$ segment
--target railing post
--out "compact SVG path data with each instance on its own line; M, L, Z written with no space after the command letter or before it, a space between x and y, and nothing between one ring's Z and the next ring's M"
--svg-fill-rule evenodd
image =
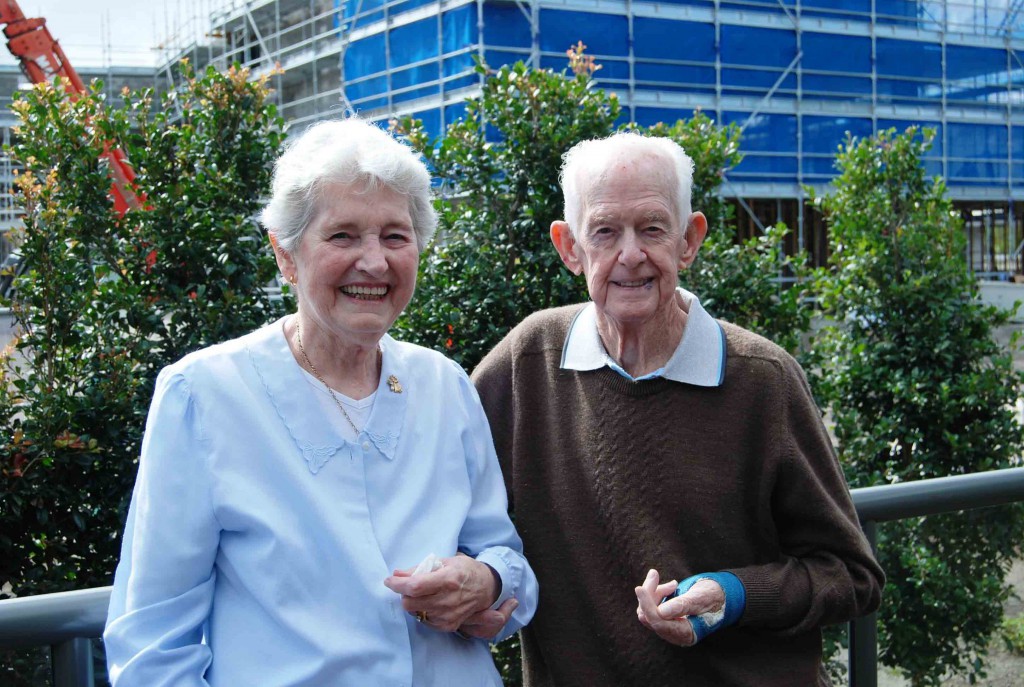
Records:
M73 638L52 646L52 653L53 687L94 687L92 647L91 640L86 638Z
M849 665L850 687L877 687L877 612L866 616L857 618L850 623L849 650ZM877 556L877 525L873 520L860 523L862 528L874 554Z

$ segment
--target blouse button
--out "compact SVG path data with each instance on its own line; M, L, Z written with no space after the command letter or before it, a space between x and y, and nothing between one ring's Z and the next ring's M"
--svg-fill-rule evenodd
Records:
M365 440L362 444L362 449L367 452L370 448L370 443L366 441Z

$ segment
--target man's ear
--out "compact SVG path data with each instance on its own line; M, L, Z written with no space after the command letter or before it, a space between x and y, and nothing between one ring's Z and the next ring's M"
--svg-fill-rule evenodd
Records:
M290 284L295 284L297 279L296 268L294 261L290 253L281 247L273 233L269 232L268 234L274 253L277 264L280 272Z
M687 269L695 260L707 232L707 221L704 215L700 212L693 212L688 219L687 225L684 231L684 237L685 247L679 261L679 270Z
M550 237L561 259L568 269L575 275L581 274L583 267L582 263L577 254L578 245L569 228L567 222L559 220L552 223L550 229Z

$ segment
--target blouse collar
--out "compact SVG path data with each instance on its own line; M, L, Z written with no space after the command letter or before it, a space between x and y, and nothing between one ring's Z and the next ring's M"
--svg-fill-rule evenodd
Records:
M338 451L361 451L365 454L376 453L388 460L394 460L406 409L406 394L402 393L400 381L403 377L402 357L394 340L386 333L381 340L382 358L380 379L374 404L366 423L353 442L347 440L336 430L337 418L327 417L322 406L311 401L309 385L284 336L284 318L258 331L247 346L249 357L270 401L303 455L311 472L315 474Z

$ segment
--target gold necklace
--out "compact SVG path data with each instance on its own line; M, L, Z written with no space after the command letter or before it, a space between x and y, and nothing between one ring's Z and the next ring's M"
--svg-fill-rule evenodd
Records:
M304 349L301 336L301 328L298 315L296 315L296 332L298 345L303 358L315 377L322 383L358 437L360 431L356 426L340 401L337 397L332 389L315 368Z

